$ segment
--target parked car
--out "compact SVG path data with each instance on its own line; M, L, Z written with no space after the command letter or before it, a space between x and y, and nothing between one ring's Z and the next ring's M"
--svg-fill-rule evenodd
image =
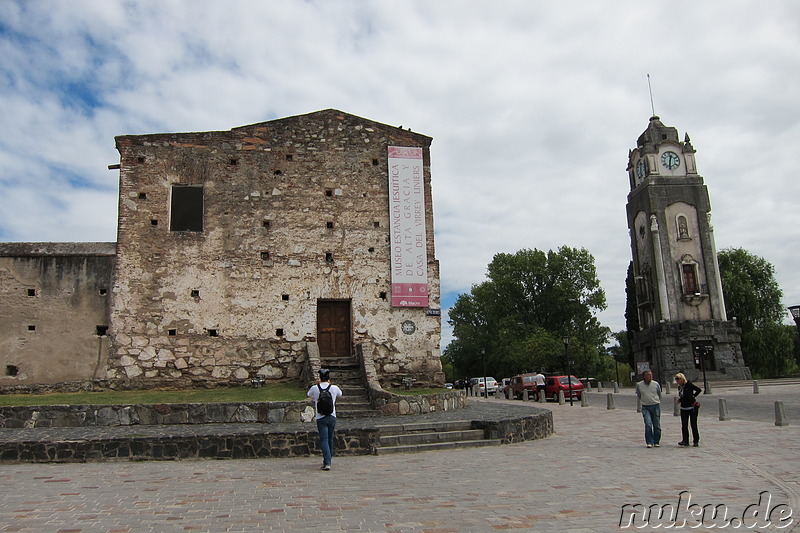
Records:
M507 399L516 399L523 400L523 395L527 394L527 398L533 398L536 391L535 376L537 374L531 373L516 375L511 380L508 393L506 395Z
M453 385L453 383L445 383L445 388L449 390L454 388Z
M502 378L500 382L498 382L498 393L505 394L505 392L509 389L511 381L511 378Z
M484 382L484 377L480 377L476 378L472 378L471 383L473 389L478 390L477 395L484 396L484 389L490 394L496 394L497 390L497 381L492 377L486 377ZM478 389L474 389L476 384L478 385Z
M559 390L563 390L565 399L569 399L570 387L570 382L567 376L546 377L545 394L546 399L558 400ZM583 385L578 378L570 375L571 381L572 398L580 400L582 396L584 388Z

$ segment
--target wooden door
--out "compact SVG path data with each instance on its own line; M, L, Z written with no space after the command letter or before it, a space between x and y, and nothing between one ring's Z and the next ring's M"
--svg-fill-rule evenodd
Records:
M351 333L350 300L319 300L317 312L317 338L321 358L351 357Z

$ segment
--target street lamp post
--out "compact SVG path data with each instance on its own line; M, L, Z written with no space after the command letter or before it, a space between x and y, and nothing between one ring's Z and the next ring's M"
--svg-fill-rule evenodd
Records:
M792 305L794 306L789 306L788 308L793 318L798 329L799 335L800 333L800 305Z
M573 406L573 394L571 376L571 361L570 363L568 348L570 339L567 335L562 338L565 348L565 354L567 365L567 374L569 394L570 405Z
M481 349L482 360L483 364L483 373L484 393L484 397L488 400L488 388L486 368L486 360L485 349Z

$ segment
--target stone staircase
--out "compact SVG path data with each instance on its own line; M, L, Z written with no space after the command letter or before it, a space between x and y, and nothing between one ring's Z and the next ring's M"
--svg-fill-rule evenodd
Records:
M325 358L321 360L322 367L331 370L331 382L342 388L343 396L336 401L337 418L343 419L380 416L380 411L374 409L370 401L368 389L357 360L353 358Z
M396 453L404 453L499 445L502 443L499 439L487 439L483 429L473 429L470 421L414 423L395 425L378 425L379 437L375 452L377 455Z

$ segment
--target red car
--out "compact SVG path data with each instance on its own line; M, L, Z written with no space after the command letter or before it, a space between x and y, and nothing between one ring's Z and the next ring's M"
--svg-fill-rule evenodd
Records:
M550 399L557 400L559 395L559 390L563 390L565 399L570 399L570 382L567 376L546 377L545 394L546 399ZM583 384L574 376L570 376L572 385L571 384L572 396L575 399L580 400L584 390Z

